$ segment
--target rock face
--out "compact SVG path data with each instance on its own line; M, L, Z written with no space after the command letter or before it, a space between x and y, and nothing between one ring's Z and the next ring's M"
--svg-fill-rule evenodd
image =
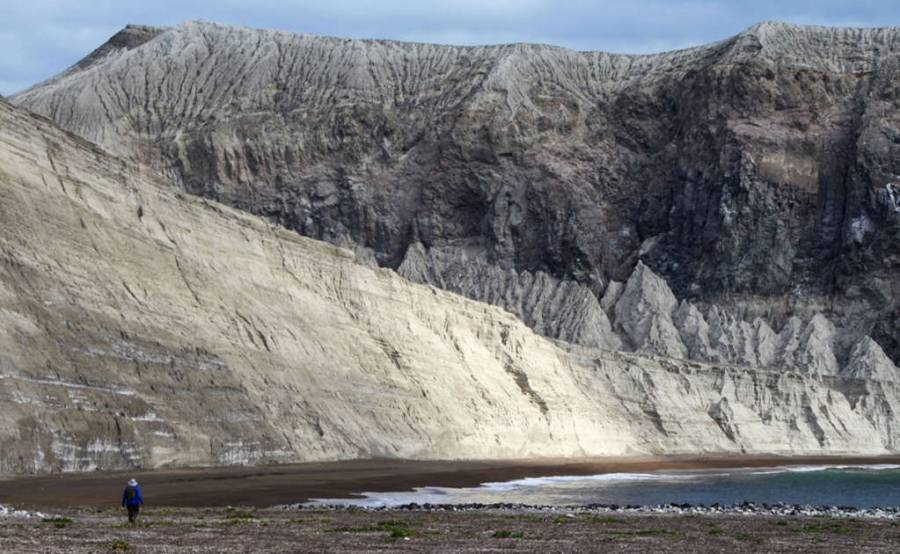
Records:
M869 337L863 337L854 347L851 353L849 362L842 372L843 376L860 379L876 379L886 381L895 381L900 380L900 371L884 353L878 344Z
M237 464L382 456L417 458L495 458L703 452L879 454L899 451L900 385L894 382L807 373L755 370L618 353L552 341L536 334L504 310L431 287L411 283L390 270L360 265L350 251L303 237L249 214L178 192L153 172L116 158L38 117L0 103L0 473L112 469L197 464ZM634 302L633 293L651 289L654 278L647 269L624 289L619 303ZM873 347L864 345L858 359L868 364ZM645 303L652 323L658 304ZM642 338L643 322L627 327ZM563 286L548 280L539 293Z
M516 315L531 328L544 335L583 345L650 354L677 359L686 359L756 368L789 369L832 375L842 371L847 375L879 379L890 375L890 371L856 371L858 356L854 351L844 354L834 324L821 313L810 313L805 320L793 315L777 334L760 316L748 321L716 305L699 306L689 301L678 301L665 280L639 261L626 283L610 282L602 299L598 301L591 289L574 281L560 281L542 272L503 270L487 261L477 248L450 247L426 249L416 242L409 249L397 272L411 281L428 284L502 307ZM873 345L866 352L884 352L871 337L863 337Z
M488 262L480 252L470 254L460 248L431 249L427 251L419 242L409 248L402 264L398 269L399 274L415 282L430 284L474 299L503 307L520 318L530 327L543 335L579 344L610 349L619 349L622 345L621 340L612 331L609 320L599 301L590 289L574 281L561 281L542 272L532 273L525 271L504 270Z
M668 357L686 358L687 351L680 339L680 335L673 322L671 317L677 303L675 298L665 281L655 274L640 261L626 284L625 288L615 306L616 323L623 331L636 350Z
M470 258L538 284L533 305L513 294L499 302L553 337L603 344L603 319L572 328L594 305L555 323L564 305L578 304L585 288L601 299L609 281L626 282L639 259L667 282L678 299L721 308L711 321L710 354L767 366L772 352L757 353L752 343L772 338L763 325L780 330L793 315L807 322L820 311L835 327L836 361L795 352L782 359L832 372L847 361L852 345L868 334L895 363L900 355L900 29L843 29L763 23L725 41L693 49L648 56L612 55L525 44L465 48L379 41L346 40L192 23L166 29L128 27L72 69L15 97L14 101L119 154L151 164L187 190L269 218L304 235L350 246L384 266L397 268L422 245L432 266L418 271L476 299L536 286L510 282L466 286L443 273L448 251L464 244ZM673 334L664 318L648 322L658 349L672 344ZM796 339L820 347L831 331L817 324L814 334ZM559 283L576 298L559 300Z

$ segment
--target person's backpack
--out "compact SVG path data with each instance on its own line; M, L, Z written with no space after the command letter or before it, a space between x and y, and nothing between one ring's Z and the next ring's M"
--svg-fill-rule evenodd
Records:
M136 496L136 491L135 487L131 486L127 486L124 495L127 503L130 503Z

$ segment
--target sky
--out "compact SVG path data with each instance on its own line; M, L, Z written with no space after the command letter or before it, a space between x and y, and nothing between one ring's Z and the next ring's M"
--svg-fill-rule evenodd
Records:
M796 23L844 26L900 26L900 0L517 0L145 0L0 0L0 94L9 95L58 73L88 54L128 23L164 26L197 19L236 25L351 38L376 38L464 45L518 42L539 42L583 50L600 50L624 53L648 53L687 47L723 39L766 19Z

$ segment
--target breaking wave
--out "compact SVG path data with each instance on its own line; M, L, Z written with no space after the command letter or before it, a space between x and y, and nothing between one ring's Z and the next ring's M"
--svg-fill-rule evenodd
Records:
M852 475L890 475L880 473L890 470L900 470L900 464L824 464L820 465L789 465L769 467L749 467L728 469L674 470L640 473L623 472L588 475L566 475L531 477L499 482L485 482L478 486L462 488L436 487L424 487L402 492L365 492L352 499L314 499L306 505L336 505L366 507L390 507L408 504L454 504L470 502L534 502L558 505L587 503L596 498L616 498L621 491L620 486L629 487L677 487L688 494L718 488L726 497L731 486L744 482L748 496L756 493L754 484L770 477L781 479L778 475L795 475L801 479L821 473L824 480L828 476L853 479ZM779 484L770 494L772 502L792 499L791 495L779 489ZM630 497L627 503L650 504L648 495L639 494L638 498ZM720 502L713 492L713 497L704 497L707 503ZM865 500L870 505L878 501ZM742 499L731 499L736 503Z

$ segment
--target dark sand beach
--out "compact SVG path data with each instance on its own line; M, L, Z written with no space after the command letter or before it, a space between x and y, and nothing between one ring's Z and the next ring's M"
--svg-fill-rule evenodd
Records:
M363 492L403 491L425 486L466 487L485 483L533 477L567 475L588 475L619 472L645 472L657 470L762 467L786 465L851 464L877 464L900 463L900 457L686 457L616 458L581 460L479 461L436 461L362 460L253 467L201 468L124 472L98 472L16 477L0 479L0 504L37 508L92 507L107 507L116 502L122 486L129 477L136 477L143 485L148 505L178 507L269 506L302 502L312 498L344 498Z

